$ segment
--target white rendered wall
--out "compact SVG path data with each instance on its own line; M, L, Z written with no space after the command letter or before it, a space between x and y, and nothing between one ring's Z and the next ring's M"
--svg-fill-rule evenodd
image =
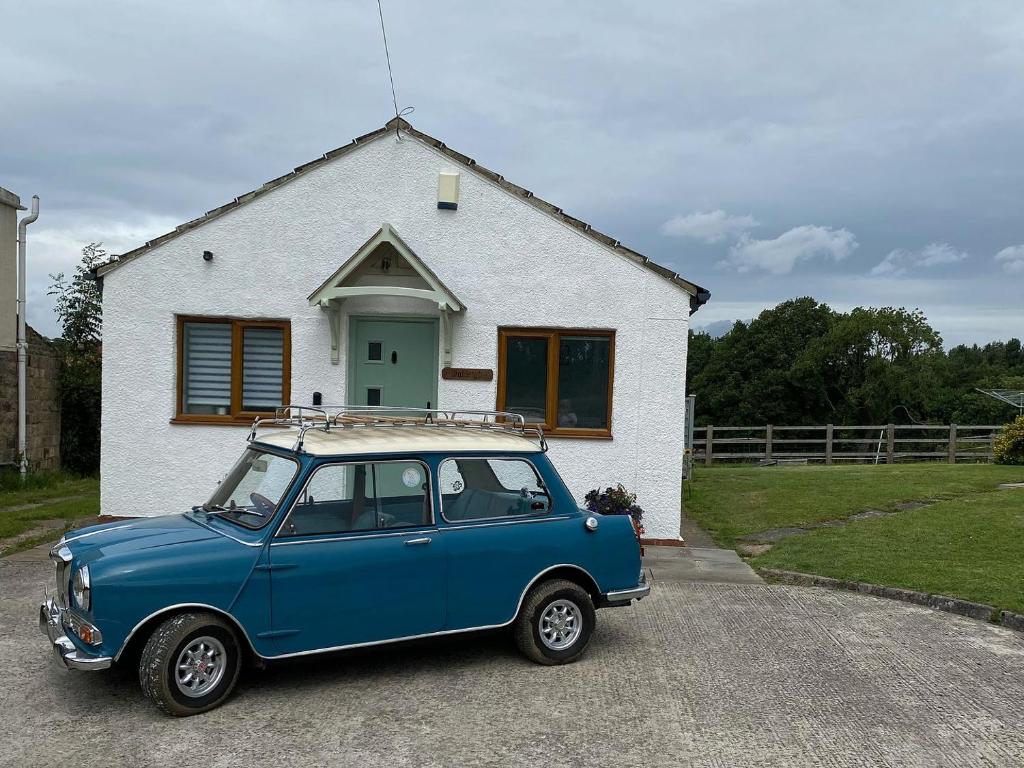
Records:
M409 137L400 143L388 134L119 267L104 278L104 339L101 510L109 515L149 515L180 511L205 500L244 447L247 431L244 427L170 424L175 408L175 315L184 314L291 319L292 329L292 402L311 403L312 391L322 391L325 404L346 402L347 314L438 314L425 302L407 299L362 299L345 301L340 366L330 363L330 332L326 316L305 299L386 221L469 308L453 322L453 366L497 368L497 326L507 325L615 328L616 336L612 440L550 439L550 456L579 500L591 488L621 483L638 494L649 537L678 538L679 524L689 297L681 289L463 168L458 211L436 209L437 173L452 166L445 156ZM439 407L495 408L496 382L439 381ZM204 249L215 253L212 263L202 261Z

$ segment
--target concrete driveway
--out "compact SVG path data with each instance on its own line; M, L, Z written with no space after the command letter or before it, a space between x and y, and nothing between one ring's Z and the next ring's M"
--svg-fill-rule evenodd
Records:
M521 659L505 636L493 634L365 651L248 671L226 706L205 715L179 721L162 716L143 699L131 675L65 672L56 667L35 624L38 599L52 572L43 549L0 560L0 696L4 719L0 734L0 765L169 766L561 766L1021 766L1024 759L1024 635L920 607L852 594L763 584L680 580L670 567L652 566L656 581L651 597L632 609L603 611L588 654L576 665L544 669Z

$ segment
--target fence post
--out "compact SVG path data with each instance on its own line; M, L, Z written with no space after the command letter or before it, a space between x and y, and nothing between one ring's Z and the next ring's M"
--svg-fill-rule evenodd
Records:
M826 465L831 465L833 462L833 442L834 426L830 422L826 427L825 461Z
M765 458L767 460L771 460L772 456L773 426L771 423L766 426Z
M949 464L956 464L957 437L957 426L955 423L951 423L949 427L948 461Z
M886 434L886 464L893 464L895 460L894 452L895 454L895 425L891 423L887 425Z
M705 466L711 466L713 462L713 426L709 424L706 428Z

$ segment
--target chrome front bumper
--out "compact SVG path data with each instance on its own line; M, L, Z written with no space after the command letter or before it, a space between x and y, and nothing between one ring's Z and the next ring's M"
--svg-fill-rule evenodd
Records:
M102 670L110 667L112 663L112 658L107 656L95 656L89 655L78 649L65 633L62 610L50 597L40 606L39 617L40 630L52 643L55 654L65 667L69 669L86 670Z

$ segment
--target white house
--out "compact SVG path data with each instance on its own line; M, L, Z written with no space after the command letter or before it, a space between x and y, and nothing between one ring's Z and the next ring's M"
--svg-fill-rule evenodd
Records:
M252 418L283 403L348 403L513 410L544 426L554 463L580 501L589 489L621 483L639 495L649 538L679 539L688 316L709 298L709 293L398 119L97 268L103 289L102 513L110 515L149 515L173 512L204 501L243 448Z

